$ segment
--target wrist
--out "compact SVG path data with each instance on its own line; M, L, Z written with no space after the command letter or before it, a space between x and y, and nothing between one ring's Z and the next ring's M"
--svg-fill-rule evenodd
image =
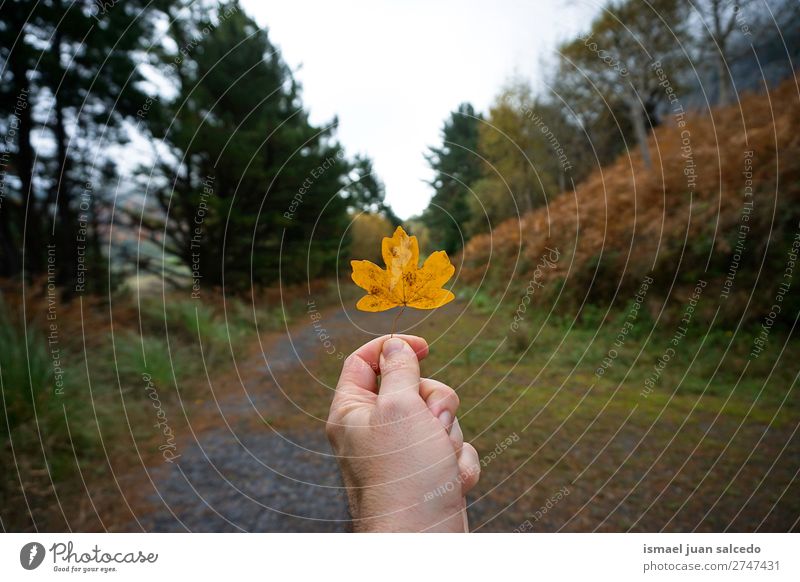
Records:
M420 494L418 500L409 487L401 491L398 483L392 485L352 487L348 485L348 497L354 531L363 533L374 532L443 532L462 533L466 531L466 527L463 509L464 505L460 492L450 491L442 495Z

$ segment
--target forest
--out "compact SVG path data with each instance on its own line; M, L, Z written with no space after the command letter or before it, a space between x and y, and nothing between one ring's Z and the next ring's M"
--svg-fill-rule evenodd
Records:
M800 520L796 325L800 310L800 95L796 67L800 59L800 5L793 0L609 0L578 33L557 43L539 79L510 73L486 110L464 98L440 124L439 140L422 153L430 170L430 203L414 217L397 216L372 156L343 146L338 117L314 123L299 77L269 33L238 0L18 1L0 4L0 388L3 412L0 424L0 525L3 531L345 531L347 508L324 434L324 422L343 359L365 340L397 330L425 337L432 348L425 371L448 381L461 398L461 425L489 457L467 506L473 531L796 531ZM350 260L381 261L381 242L400 226L418 238L422 256L444 249L455 266L454 302L432 312L359 313Z

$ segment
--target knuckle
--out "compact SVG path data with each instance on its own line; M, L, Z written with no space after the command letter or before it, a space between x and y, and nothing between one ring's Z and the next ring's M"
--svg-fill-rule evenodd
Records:
M455 408L458 408L460 405L460 399L456 391L449 387L445 387L445 391L444 398L447 402Z
M340 427L329 419L326 423L325 428L325 432L328 439L331 444L337 442L340 432Z
M346 357L343 363L343 369L347 370L355 368L358 364L358 356L354 353L352 353Z
M416 365L416 359L406 354L401 354L384 361L381 367L381 376L385 377L397 374L396 373L414 369Z
M354 352L345 358L343 365L343 369L356 372L365 369L370 369L376 372L377 365L372 365L362 358L357 352Z
M437 411L446 409L451 410L454 414L460 404L460 400L455 390L445 385L441 384L434 390L430 397L430 400L433 408Z
M332 407L325 424L325 433L329 441L332 445L336 445L340 440L345 427L340 420L339 415L335 414L333 405Z

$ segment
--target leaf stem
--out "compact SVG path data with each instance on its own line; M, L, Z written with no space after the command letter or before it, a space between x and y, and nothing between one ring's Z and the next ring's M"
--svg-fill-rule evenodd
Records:
M393 322L390 338L393 337L395 330L396 325L399 318L402 314L406 306L404 303L396 316Z

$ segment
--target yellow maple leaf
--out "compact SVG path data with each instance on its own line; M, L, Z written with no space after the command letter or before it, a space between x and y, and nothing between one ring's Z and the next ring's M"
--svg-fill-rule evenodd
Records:
M445 251L438 251L431 254L419 269L419 251L417 238L413 236L409 237L402 227L398 226L392 237L385 237L382 242L382 255L387 268L383 269L368 260L351 260L353 282L369 293L358 301L357 308L364 311L375 312L387 310L399 306L405 306L421 309L434 309L442 306L456 298L452 292L441 287L453 276L455 270Z

